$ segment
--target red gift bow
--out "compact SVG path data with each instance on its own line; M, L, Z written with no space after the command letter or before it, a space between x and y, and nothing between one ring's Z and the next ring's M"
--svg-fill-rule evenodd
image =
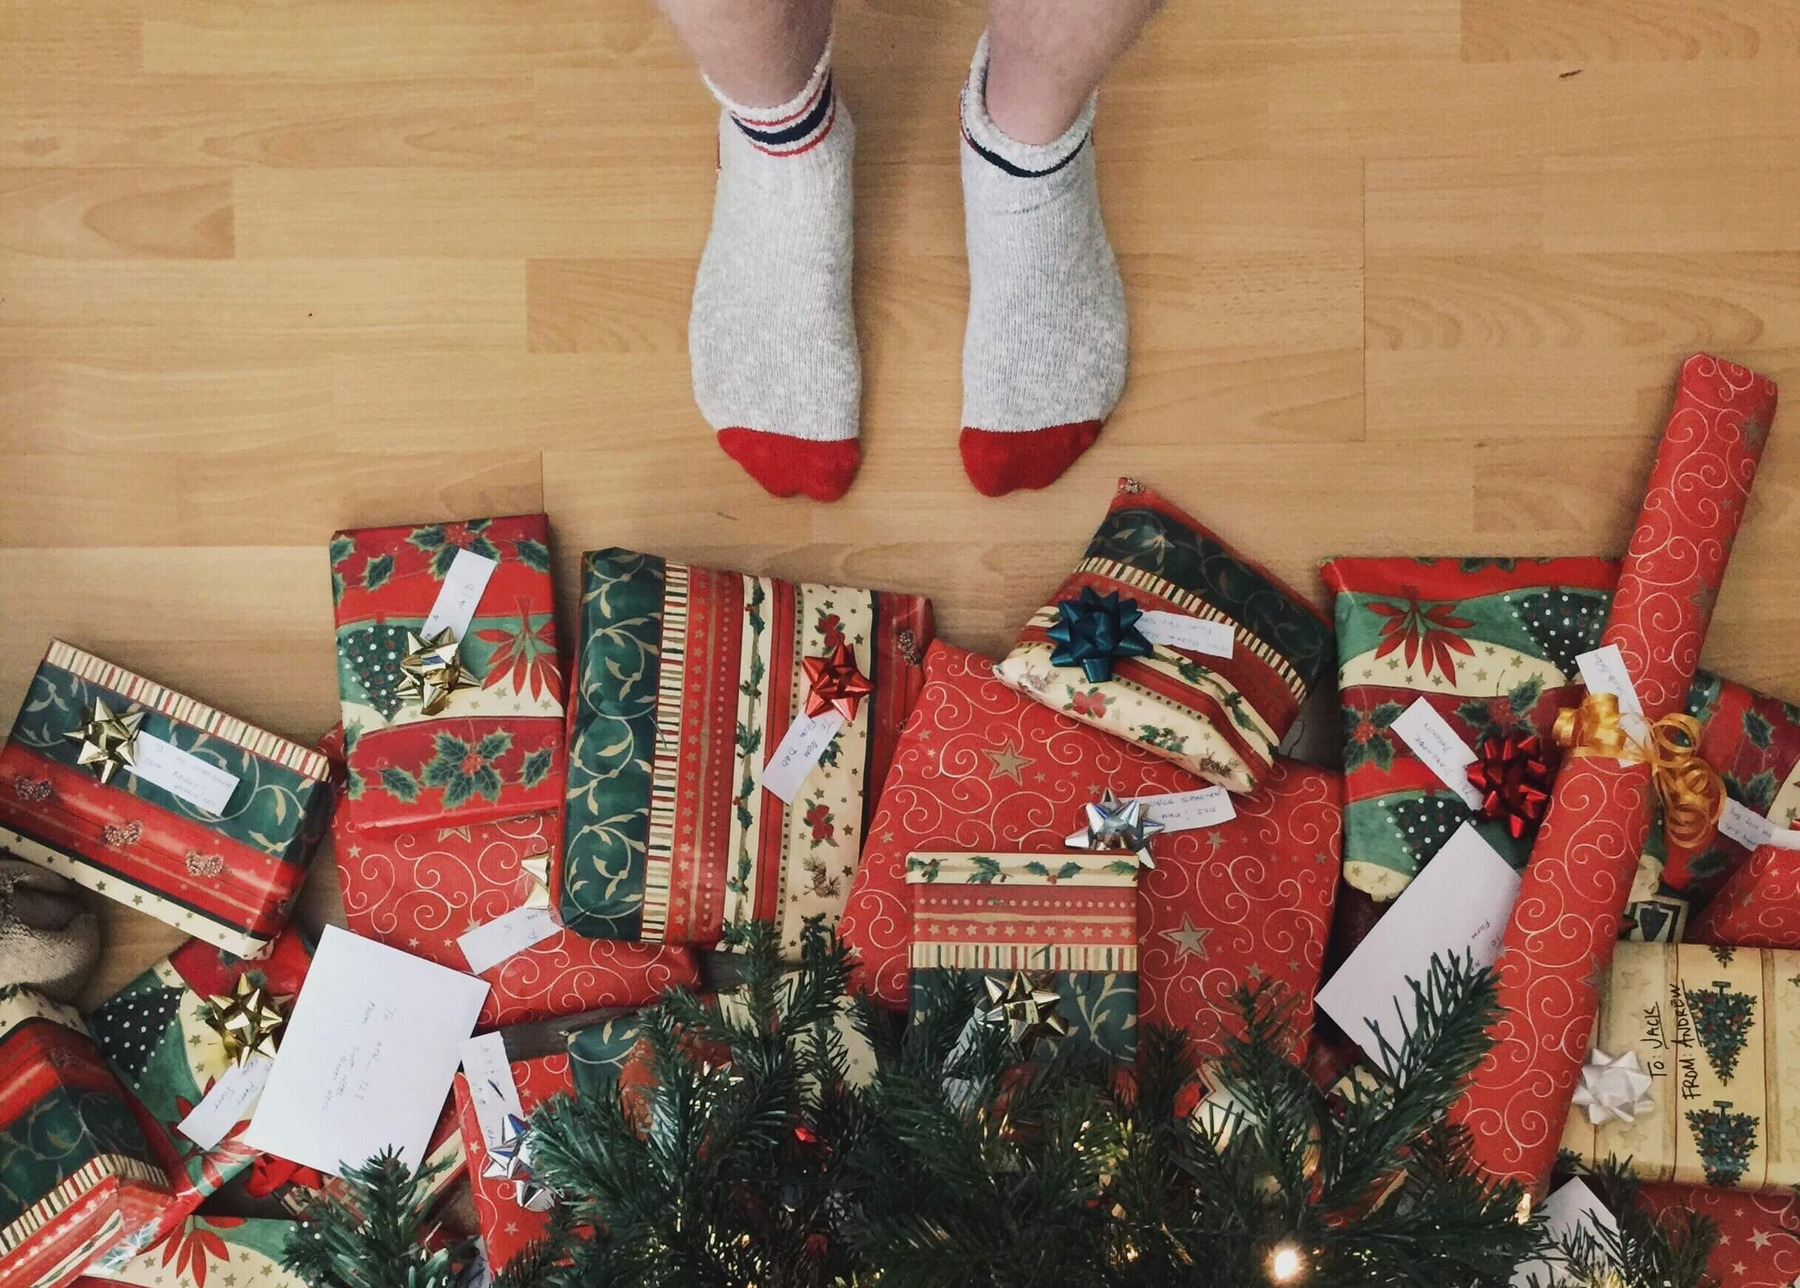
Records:
M873 684L857 669L854 655L848 644L840 643L829 656L807 657L803 659L804 672L810 684L805 713L811 719L834 707L848 721L855 719L858 701L874 692Z
M1476 763L1468 768L1469 781L1484 795L1480 811L1483 818L1505 822L1509 833L1515 840L1523 838L1527 828L1541 821L1547 807L1551 782L1550 769L1542 754L1542 743L1539 735L1514 732L1503 737L1490 737L1482 743Z

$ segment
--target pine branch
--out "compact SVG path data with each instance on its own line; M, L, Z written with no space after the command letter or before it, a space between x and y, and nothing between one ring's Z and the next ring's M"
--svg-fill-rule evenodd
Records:
M442 1169L442 1164L428 1166L415 1175L392 1149L344 1173L350 1201L327 1195L314 1202L301 1224L290 1233L283 1252L283 1266L302 1278L311 1288L455 1288L461 1268L473 1255L473 1241L459 1240L434 1249L430 1246L435 1230L425 1229L426 1209L430 1202L429 1183Z

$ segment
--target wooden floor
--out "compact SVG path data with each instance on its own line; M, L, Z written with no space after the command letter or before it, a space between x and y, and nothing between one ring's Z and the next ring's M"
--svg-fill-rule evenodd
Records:
M1315 589L1314 563L1331 553L1564 553L1621 549L1679 358L1706 347L1800 383L1800 0L1176 0L1107 84L1096 137L1107 213L1132 300L1133 370L1125 399L1099 445L1050 492L984 501L964 481L955 450L964 290L954 102L982 10L947 0L864 0L840 16L838 82L860 125L857 298L865 362L864 471L835 507L768 500L717 450L689 398L684 326L691 275L710 211L715 113L667 30L642 0L0 0L0 707L11 710L52 632L293 736L316 737L336 711L326 540L335 527L546 508L555 526L565 608L579 551L612 542L754 569L928 591L949 639L996 650L1078 554L1122 472L1153 482L1254 554ZM1800 697L1800 405L1778 423L1708 647L1708 663L1789 698ZM109 909L110 948L89 997L102 996L174 941L160 924ZM308 889L315 924L336 904L328 858Z

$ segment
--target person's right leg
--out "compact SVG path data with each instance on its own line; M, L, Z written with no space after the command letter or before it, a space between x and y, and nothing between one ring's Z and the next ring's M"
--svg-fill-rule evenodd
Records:
M695 399L725 450L772 494L834 500L847 490L859 464L860 365L851 304L853 125L833 92L828 62L832 0L659 0L721 104L718 175L712 228L699 266L688 330Z

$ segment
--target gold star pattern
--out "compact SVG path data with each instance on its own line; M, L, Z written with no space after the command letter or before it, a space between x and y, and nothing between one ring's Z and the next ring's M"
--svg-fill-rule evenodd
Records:
M1202 961L1209 960L1205 945L1213 927L1196 927L1185 912L1179 929L1164 929L1158 934L1172 943L1175 947L1178 959L1191 955Z
M78 729L65 733L65 737L80 744L76 765L93 768L101 784L107 784L118 768L135 769L135 749L137 734L144 718L144 712L131 712L116 716L102 699L95 698L90 718Z
M998 748L984 748L983 752L991 761L990 779L1005 777L1023 786L1023 772L1034 763L1034 759L1023 755L1022 751L1009 741Z

